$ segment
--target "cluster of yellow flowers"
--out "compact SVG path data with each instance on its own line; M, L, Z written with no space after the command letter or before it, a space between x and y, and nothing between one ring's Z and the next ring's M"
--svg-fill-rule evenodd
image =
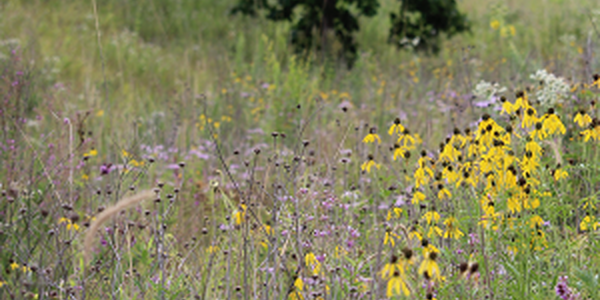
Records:
M416 207L425 202L426 206L421 206L419 222L412 226L405 242L413 245L415 239L423 243L423 253L418 273L430 282L442 282L444 278L436 261L440 254L428 240L458 239L464 236L451 205L443 204L457 200L452 196L456 193L463 197L478 198L481 214L477 221L482 230L497 231L501 228L530 233L516 242L514 238L505 247L506 252L514 255L525 246L532 251L541 251L548 246L544 229L545 222L536 210L544 200L553 196L545 181L551 180L557 183L569 178L569 170L563 165L561 143L566 140L567 129L555 107L547 107L541 115L528 98L527 92L517 92L515 101L511 102L502 96L500 118L506 119L504 126L499 125L489 114L484 114L475 129L467 129L463 132L457 129L441 146L437 155L423 150L415 163L412 175L400 179L400 183L413 188L411 203ZM411 290L406 275L414 257L410 249L404 249L405 254L410 251L410 255L399 258L393 254L391 260L382 270L382 278L388 280L387 297L403 294L409 297ZM412 135L396 118L387 133L397 138L392 151L392 160L410 159L410 153L419 143L418 136ZM579 129L579 137L570 138L585 142L600 140L600 121L587 114L585 110L578 110L572 120ZM586 214L579 224L581 230L598 230L600 226L594 215ZM385 232L383 243L393 250L402 238L391 229ZM361 166L362 171L370 172L375 167L380 170L381 166L370 153L367 159ZM402 219L404 209L393 206L387 214L387 221ZM382 143L374 128L363 138L364 143ZM436 210L438 206L446 207L444 220ZM546 146L555 151L544 151Z

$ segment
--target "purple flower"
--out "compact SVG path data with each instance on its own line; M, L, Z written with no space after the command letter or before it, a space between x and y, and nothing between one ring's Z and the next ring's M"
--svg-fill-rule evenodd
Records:
M113 168L113 165L111 164L102 164L100 167L100 174L102 175L106 175L110 173Z
M469 245L472 246L479 244L479 242L480 242L476 233L470 233L469 236Z
M347 247L349 248L353 248L354 244L355 244L354 240L350 239L349 238L346 242Z
M181 167L177 164L170 164L165 167L168 169L173 170L177 170Z
M571 290L568 285L568 277L566 276L560 276L558 281L555 287L555 291L558 297L559 296L561 299L566 300L575 300L579 298L579 294L574 294Z

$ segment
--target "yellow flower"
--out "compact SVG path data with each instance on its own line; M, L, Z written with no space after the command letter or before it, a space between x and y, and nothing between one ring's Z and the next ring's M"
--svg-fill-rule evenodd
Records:
M515 111L521 108L522 108L525 110L529 105L527 93L524 91L519 91L517 94L517 98L514 104L514 107Z
M435 211L427 211L421 218L427 222L427 224L433 224L438 222L440 218L440 214Z
M553 175L554 179L557 181L561 180L562 179L568 178L569 175L567 171L561 169L560 166L558 168L554 170Z
M533 215L530 219L529 221L529 225L531 229L538 227L538 228L542 226L544 222L542 218L538 215Z
M536 123L538 121L536 109L531 106L526 106L525 109L524 117L521 125L522 127L523 128L530 127Z
M92 156L97 156L98 152L95 148L93 148L86 154L91 157Z
M586 215L580 223L580 228L582 231L586 231L590 229L594 230L594 231L598 229L600 226L600 222L597 222L595 216Z
M390 298L400 294L402 292L405 296L409 296L410 294L410 290L409 290L404 277L399 271L397 271L393 273L393 275L389 280L387 286L387 291L386 293L388 298Z
M320 92L319 95L321 98L322 99L326 101L329 97L329 95L328 94L324 92Z
M96 114L97 117L102 117L104 114L104 110L99 110Z
M405 129L401 122L399 118L396 118L388 131L389 135L393 135L394 133L401 134L403 133Z
M218 246L214 246L212 245L206 248L206 252L210 254L217 252L219 249L219 247Z
M377 133L375 128L371 128L369 134L367 134L363 140L363 143L373 143L376 141L377 141L379 145L381 142L381 140Z
M401 208L397 207L393 207L392 209L388 211L387 217L387 221L391 220L393 218L391 217L400 218L403 211Z
M312 275L318 275L320 272L321 264L317 259L314 253L310 252L305 255L305 263L307 268L311 271Z
M465 235L460 231L459 227L459 223L457 219L456 218L451 216L447 218L444 222L446 226L446 230L443 237L446 238L453 238L458 239Z
M420 139L418 135L416 133L413 137L410 133L408 129L404 128L404 129L403 133L399 135L399 137L397 141L398 144L402 143L402 147L408 150L411 150L415 148L415 144L420 143Z
M79 226L79 225L74 223L70 223L66 225L67 230L69 230L78 231L80 227Z
M586 110L580 110L576 115L574 119L574 121L579 127L584 128L588 126L588 125L592 123L592 118L584 111Z
M530 134L530 135L532 138L536 138L539 140L543 140L546 138L547 134L545 130L543 130L542 122L538 122L535 124L535 128Z
M452 195L451 192L447 189L445 187L441 186L438 193L438 197L440 200L449 199L453 196Z
M566 129L564 125L561 121L559 117L554 113L554 109L550 108L547 113L544 117L543 126L547 133L551 135L557 132L561 132L559 133L564 134L566 133Z
M395 246L395 239L399 239L400 237L399 235L391 231L391 229L387 229L384 238L384 245L390 244L391 246Z
M240 225L245 217L246 213L247 206L244 204L240 204L240 208L233 213L233 218L235 225Z
M533 158L537 158L541 157L543 149L542 148L538 143L531 139L528 139L527 143L526 144L526 148L525 150L532 153Z
M0 288L2 288L6 283L5 282L0 280Z
M381 272L381 278L383 279L387 279L391 278L396 271L403 272L405 271L397 256L396 255L392 255L389 263L386 263L383 268Z
M453 144L449 143L444 146L444 147L442 152L440 153L439 160L443 162L445 161L448 162L455 162L460 154L461 154L459 150L455 148Z
M438 265L436 261L438 256L438 252L429 252L424 258L419 268L418 273L423 275L428 278L435 280L441 280L441 273Z
M411 199L412 204L417 205L422 201L424 201L426 198L425 194L419 191L417 191L413 194L412 201Z
M303 289L304 285L302 278L299 275L296 280L294 282L294 290L290 292L288 296L288 300L303 300L304 298L302 294L301 293Z
M452 165L448 165L447 167L443 169L442 174L442 178L446 180L449 184L452 184L457 181L459 176L457 172L454 171L454 167Z
M397 160L398 157L405 158L406 158L406 154L408 151L406 148L402 147L397 143L394 145L393 160Z
M368 160L361 165L361 170L364 171L370 172L370 171L373 166L377 168L378 170L380 167L381 166L372 159L374 159L373 155L369 155L368 158Z
M532 152L531 151L527 151L524 158L522 159L520 163L521 169L524 173L532 174L536 171L539 166L539 162L537 157L533 156Z
M19 268L19 264L15 262L12 262L10 265L11 270L15 270L15 269Z
M63 217L59 219L58 224L62 224L64 223L66 224L66 228L67 230L71 230L78 231L80 227L76 224L71 221L71 220L64 217Z
M492 20L490 23L490 27L494 30L498 30L500 27L500 22L497 20Z

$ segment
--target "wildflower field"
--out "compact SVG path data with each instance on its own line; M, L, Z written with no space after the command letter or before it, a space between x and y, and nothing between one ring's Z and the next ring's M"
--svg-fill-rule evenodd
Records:
M359 56L351 69L319 52L302 59L289 49L289 25L228 14L235 1L5 0L0 3L0 299L570 299L600 299L600 6L596 1L538 0L523 1L467 0L457 1L472 23L471 32L444 40L438 56L397 49L387 44L389 16L399 1L385 0L375 18L360 19Z

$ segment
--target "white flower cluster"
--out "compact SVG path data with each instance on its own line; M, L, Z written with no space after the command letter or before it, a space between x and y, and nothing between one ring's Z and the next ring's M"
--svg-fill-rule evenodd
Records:
M501 86L497 83L493 83L487 82L482 80L477 84L473 93L476 96L480 99L485 100L492 100L493 97L497 97L500 94L506 92L507 88Z
M539 82L541 85L535 94L535 96L541 105L548 105L552 106L563 102L566 98L569 91L569 86L565 80L561 77L557 77L553 74L548 73L546 70L542 69L531 75L530 78Z

